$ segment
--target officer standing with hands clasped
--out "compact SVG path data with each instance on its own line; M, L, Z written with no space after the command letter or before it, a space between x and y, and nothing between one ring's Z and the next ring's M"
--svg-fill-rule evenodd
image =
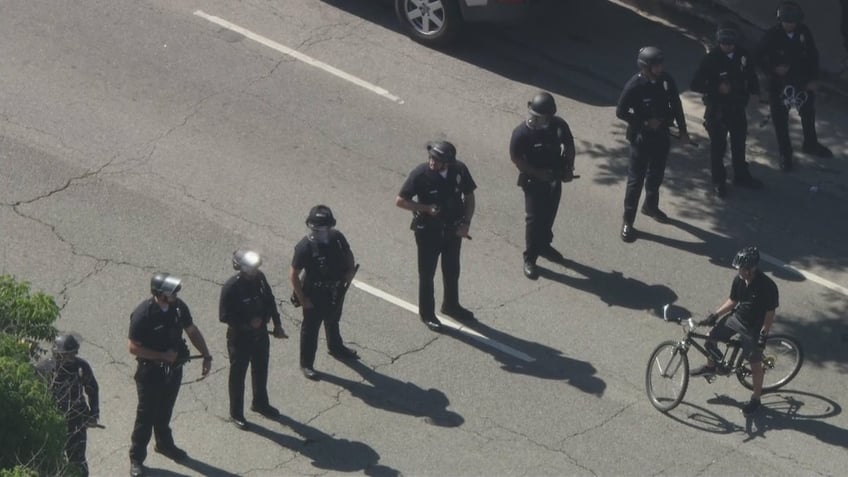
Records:
M67 421L68 439L65 444L65 454L69 463L77 466L82 476L89 476L89 470L86 458L87 428L98 423L99 415L99 387L89 363L78 356L80 345L76 338L68 333L56 337L52 350L52 358L39 362L37 368L40 375L46 380L52 392L57 406Z
M748 123L746 109L750 95L759 95L759 84L751 56L739 43L741 34L734 24L722 24L716 32L717 47L712 49L703 57L690 85L691 90L703 94L703 101L706 106L704 124L710 139L711 168L713 187L716 195L721 198L726 197L726 172L724 164L728 133L730 138L732 164L734 173L733 184L740 187L761 188L763 183L752 177L745 156Z
M525 244L523 272L527 278L535 279L539 276L536 261L540 255L554 262L561 262L564 256L551 245L553 238L553 227L562 194L562 183L573 180L575 153L574 139L568 124L560 117L555 115L557 110L553 96L546 92L539 92L527 103L529 114L528 118L514 129L510 143L510 158L519 170L518 185L523 189L525 201Z
M147 455L147 448L152 432L156 440L155 451L177 461L186 459L187 453L175 445L170 425L170 421L182 381L182 366L189 358L189 351L182 334L184 330L194 346L203 355L202 376L207 376L211 368L212 359L203 336L194 323L189 308L177 295L181 288L182 279L167 273L155 273L150 282L151 298L143 300L131 314L129 332L129 352L136 357L138 364L135 376L138 399L138 405L129 454L131 463L130 476L135 477L144 475L143 463Z
M440 331L442 326L435 313L434 282L435 271L441 255L441 262L444 292L441 313L461 321L474 321L474 314L460 305L458 285L460 273L460 251L463 238L471 239L469 230L475 207L474 192L476 185L466 166L456 159L456 147L448 141L432 141L426 147L430 159L413 169L404 183L396 199L396 206L414 213L411 228L415 234L419 283L418 307L421 319L432 331Z
M340 333L340 322L345 295L358 268L349 244L344 235L335 229L336 221L330 208L324 205L316 205L310 211L305 223L311 231L295 247L289 275L293 290L292 303L303 308L303 319L300 338L300 367L305 377L315 381L320 377L313 367L317 349L319 328L323 322L330 356L339 359L359 359L357 352L345 346Z
M248 250L236 250L232 257L232 266L238 272L224 284L221 291L219 311L219 320L228 325L227 334L227 345L230 363L229 380L230 417L234 425L241 430L247 430L248 424L243 414L244 402L244 382L248 366L250 366L253 398L251 410L271 418L279 417L279 411L270 404L267 389L270 342L267 327L268 321L273 321L273 336L279 339L288 337L283 330L275 298L263 272L259 270L262 260L258 253Z
M803 134L803 151L816 157L829 158L833 156L832 152L818 141L815 122L815 103L817 84L820 75L818 51L809 28L803 24L803 11L797 3L790 1L780 2L777 12L778 24L766 31L756 51L757 63L768 79L768 94L771 117L777 138L781 170L787 172L793 170L793 150L790 139L788 125L789 111L793 108L797 109L801 119Z
M642 213L662 223L668 222L668 217L659 207L659 188L662 182L670 147L670 125L675 121L679 130L681 143L686 144L690 142L677 86L672 77L664 71L664 56L661 49L647 45L639 50L637 61L640 71L627 82L618 102L616 116L628 123L626 136L630 144L630 154L621 237L624 242L633 242L636 238L636 231L633 226L640 197L644 186L645 198L642 208Z

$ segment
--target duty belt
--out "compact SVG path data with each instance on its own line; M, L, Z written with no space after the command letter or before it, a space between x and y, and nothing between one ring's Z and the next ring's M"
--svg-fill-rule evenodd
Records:
M345 283L343 280L336 280L332 281L320 281L310 282L311 288L336 288L341 286Z

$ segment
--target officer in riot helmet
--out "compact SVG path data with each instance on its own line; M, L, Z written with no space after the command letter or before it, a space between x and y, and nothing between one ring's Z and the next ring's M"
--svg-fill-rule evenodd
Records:
M130 353L135 356L138 363L134 378L136 383L138 403L129 456L131 464L130 475L134 477L145 475L143 463L147 456L147 447L152 433L155 438L155 452L177 461L185 459L188 454L175 444L170 425L170 421L182 381L182 366L188 358L189 350L182 336L184 330L193 345L203 355L202 376L209 375L212 359L203 336L195 324L188 305L176 295L181 291L182 279L167 273L155 273L150 281L151 297L142 301L131 314L128 337Z
M403 184L395 202L397 206L413 213L411 228L414 232L417 248L417 260L419 284L418 298L419 314L424 324L434 331L440 331L442 325L435 313L434 278L440 256L444 290L441 313L462 321L474 321L474 314L459 303L460 252L463 238L470 239L469 230L475 207L474 192L476 185L466 165L456 159L456 147L448 141L437 140L426 144L428 160L413 169Z
M709 51L702 59L690 85L691 90L703 94L703 101L706 105L704 124L710 139L711 172L714 193L721 198L726 197L726 172L724 164L724 158L727 148L727 138L729 133L733 176L733 184L740 187L761 188L763 183L751 176L748 164L745 158L748 123L746 109L750 96L759 94L759 84L752 58L748 52L740 43L740 31L733 23L727 23L719 26L716 33L717 46Z
M340 333L340 321L346 292L358 268L346 237L335 228L336 220L330 208L324 205L316 205L310 211L305 222L310 231L295 247L289 274L294 294L292 298L295 305L303 307L303 319L300 338L300 368L307 379L318 380L319 376L314 367L320 326L323 322L329 354L338 360L359 359L357 352L345 345Z
M793 148L790 140L788 123L789 111L794 108L798 111L801 120L803 133L803 152L817 157L828 158L833 156L832 151L818 141L815 122L815 106L817 83L820 77L819 53L810 30L803 22L804 16L801 7L794 1L782 1L777 8L777 24L765 32L756 51L757 64L762 70L768 81L769 108L777 139L780 158L780 168L786 173L794 168Z
M645 199L641 209L642 213L662 223L668 222L668 217L659 207L659 189L662 182L670 148L670 126L675 122L679 130L681 143L689 144L689 137L677 86L671 75L664 71L664 54L658 47L647 46L640 49L637 56L637 65L640 71L633 75L626 84L617 104L616 116L627 123L626 137L630 145L629 165L624 205L623 223L620 234L622 241L631 242L637 238L634 226L640 196L645 188Z
M279 417L279 411L270 404L267 389L267 385L270 343L267 326L269 322L273 322L273 336L278 339L287 337L283 329L275 298L268 282L260 267L262 260L259 254L251 250L241 249L234 252L232 258L233 269L237 271L222 287L219 305L219 320L228 326L226 334L230 365L228 383L231 422L241 430L247 429L248 425L243 413L244 403L244 383L248 365L251 369L252 399L251 410L270 418Z
M573 178L575 151L574 139L569 126L561 117L555 115L557 110L553 96L546 92L538 92L528 103L528 117L513 130L510 142L510 158L519 171L518 184L524 192L525 214L525 249L523 255L523 271L526 277L535 280L539 275L536 261L539 256L560 263L564 258L561 253L552 246L554 224L562 193L562 182L570 182Z
M59 410L65 418L67 424L68 438L65 444L65 454L69 462L76 467L83 476L89 476L89 468L86 458L87 428L96 424L99 419L99 386L89 363L77 355L81 345L72 334L61 334L56 338L52 347L52 357L38 362L37 371L47 382Z

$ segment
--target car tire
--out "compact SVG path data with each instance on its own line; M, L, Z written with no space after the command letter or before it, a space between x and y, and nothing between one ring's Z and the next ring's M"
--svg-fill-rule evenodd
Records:
M456 0L395 0L395 9L397 17L404 31L414 40L422 44L433 47L443 47L448 45L456 39L460 32L462 23L462 16Z

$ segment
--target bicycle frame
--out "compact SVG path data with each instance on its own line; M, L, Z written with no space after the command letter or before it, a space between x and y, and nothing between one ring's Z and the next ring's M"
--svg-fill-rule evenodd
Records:
M730 375L742 369L745 360L742 354L742 344L739 338L732 338L728 341L719 341L727 345L722 357L715 356L707 349L705 345L700 344L696 339L702 339L705 343L712 339L707 335L699 333L694 331L695 325L690 317L683 326L686 331L684 338L680 343L681 352L688 353L690 347L694 348L705 357L716 362L717 370L724 374Z

